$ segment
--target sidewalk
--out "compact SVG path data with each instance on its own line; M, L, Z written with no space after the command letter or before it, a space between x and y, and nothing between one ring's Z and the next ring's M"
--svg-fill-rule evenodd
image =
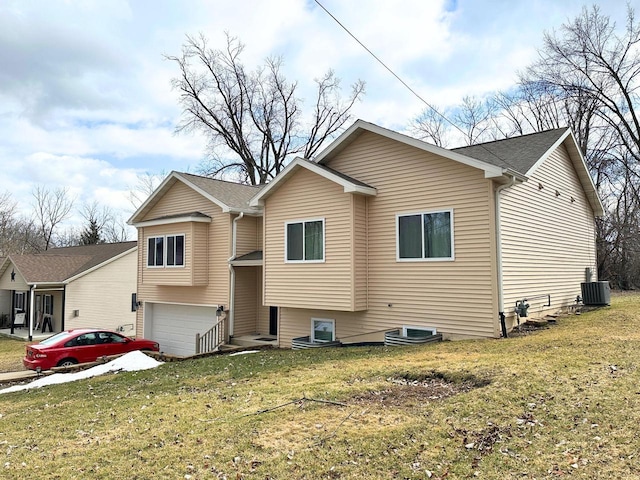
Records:
M27 370L22 371L10 372L0 373L0 384L9 382L26 380L39 376L35 371Z

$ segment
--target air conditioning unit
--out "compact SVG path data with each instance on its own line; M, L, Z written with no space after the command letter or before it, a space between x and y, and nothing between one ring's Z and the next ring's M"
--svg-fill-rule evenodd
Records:
M593 282L581 283L582 296L584 305L610 305L610 286L608 281L597 281Z

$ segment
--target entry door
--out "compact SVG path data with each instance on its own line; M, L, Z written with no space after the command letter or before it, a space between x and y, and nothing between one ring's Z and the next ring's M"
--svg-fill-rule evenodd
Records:
M269 309L270 314L269 323L269 335L277 336L278 322L278 307L276 306L270 306L270 311Z

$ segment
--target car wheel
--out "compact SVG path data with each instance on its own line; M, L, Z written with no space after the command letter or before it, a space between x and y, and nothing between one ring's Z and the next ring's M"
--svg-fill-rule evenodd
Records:
M57 366L60 367L68 367L74 365L78 363L77 360L76 360L72 358L67 358L58 362Z

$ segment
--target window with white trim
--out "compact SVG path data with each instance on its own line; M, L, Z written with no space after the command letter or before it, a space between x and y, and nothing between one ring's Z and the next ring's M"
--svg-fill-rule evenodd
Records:
M322 343L335 341L335 319L329 319L311 318L311 342L317 342Z
M14 297L14 308L18 310L25 311L25 305L26 293L24 292L15 292Z
M185 252L185 234L178 234L176 235L170 235L149 237L147 247L147 267L179 267L184 266Z
M415 326L402 326L402 336L412 338L422 338L431 336L436 334L436 328L425 327Z
M287 262L320 262L324 261L325 254L324 247L324 219L315 219L306 221L290 222L285 223L285 258Z
M51 295L46 294L44 295L43 296L43 313L46 314L53 315L53 296Z
M185 235L166 235L166 266L184 266L184 251Z
M433 260L454 260L453 210L439 211L423 212L408 214L398 214L396 223L397 231L397 261Z

